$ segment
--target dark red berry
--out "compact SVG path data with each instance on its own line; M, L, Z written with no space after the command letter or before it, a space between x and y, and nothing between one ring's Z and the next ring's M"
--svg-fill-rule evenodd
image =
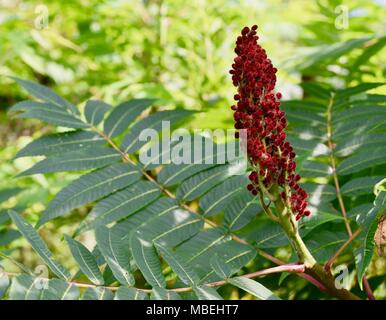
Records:
M235 129L247 129L247 152L251 163L259 168L259 177L266 188L276 183L283 191L285 186L290 188L288 195L290 203L297 220L310 213L306 208L308 195L297 183L300 179L300 175L294 173L296 169L295 154L291 145L286 139L284 129L287 125L284 111L280 110L280 100L283 95L279 92L275 93L276 77L277 70L273 65L266 52L257 42L258 38L256 34L257 26L255 25L250 28L246 27L242 29L241 35L237 38L235 51L237 55L231 68L232 80L233 84L238 88L238 92L234 96L238 106L231 107L234 112ZM257 172L252 172L249 177L253 184L249 184L248 188L253 194L257 194L257 188L254 184L258 177ZM284 199L288 193L282 191L280 196Z

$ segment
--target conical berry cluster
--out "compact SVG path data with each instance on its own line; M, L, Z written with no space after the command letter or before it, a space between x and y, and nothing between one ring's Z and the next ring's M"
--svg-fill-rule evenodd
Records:
M247 150L249 159L254 169L249 177L251 182L247 187L255 196L259 191L259 181L269 190L275 183L282 188L281 196L291 207L298 221L304 215L309 216L310 212L307 208L307 194L298 184L301 175L295 174L296 164L295 159L296 155L291 145L286 139L285 130L287 123L284 112L280 110L281 92L274 93L277 69L273 66L264 49L257 43L258 37L256 33L257 26L255 24L252 28L244 27L236 42L235 52L237 55L230 71L233 83L238 88L238 92L233 98L238 102L231 107L234 111L235 129L247 129Z

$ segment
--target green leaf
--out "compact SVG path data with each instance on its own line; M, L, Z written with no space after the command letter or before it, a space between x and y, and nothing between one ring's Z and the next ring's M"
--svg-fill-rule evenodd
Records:
M80 226L78 231L82 231L97 227L102 225L106 225L110 223L126 217L141 209L159 197L160 193L160 190L156 184L146 181L140 181L134 185L115 193L100 201L89 214Z
M50 106L50 104L48 103L39 102L31 100L23 100L25 101L20 101L13 105L9 108L8 112L11 113L23 112L33 108L43 108L46 106ZM63 112L66 114L65 110L58 110ZM54 108L56 107L52 105L53 109Z
M114 298L114 293L110 290L104 287L96 287L94 288L87 288L86 291L85 291L82 299L85 300L113 300Z
M132 122L145 110L153 104L155 100L153 99L135 99L128 101L124 102L115 107L107 118L104 123L104 131L108 136L113 137L120 135L123 131L127 129Z
M3 202L7 201L7 200L21 192L24 189L17 187L13 188L8 188L0 190L0 204Z
M339 165L337 169L338 174L342 175L346 175L360 171L367 168L373 167L377 165L384 164L386 161L386 148L382 149L374 149L371 153L365 152L357 153L346 159L342 161Z
M222 243L230 242L230 237L226 234L226 230L222 228L213 228L211 229L205 230L198 233L189 239L184 242L176 248L176 254L180 256L188 265L193 266L194 271L196 272L201 279L208 274L208 270L211 270L210 264L210 260L217 251Z
M142 176L138 168L131 164L117 163L82 176L68 185L68 186L61 190L49 204L38 222L37 227L54 218L61 216L75 208L79 207L90 202L94 201L130 185L139 180Z
M37 163L29 169L19 174L18 177L42 173L47 173L69 171L75 171L84 170L101 167L116 161L120 160L120 154L111 148L96 147L91 149L81 149L78 151L70 152L63 155L50 157Z
M149 298L148 294L138 289L134 288L129 288L121 286L117 291L115 295L114 300L148 300Z
M316 232L312 232L308 233L305 239L306 245L314 256L316 260L322 263L327 262L336 252L343 244L347 239L347 235L345 231L332 231L328 228L323 229L322 227Z
M176 195L180 200L190 201L195 199L201 196L216 185L228 178L233 174L234 165L221 165L198 173L187 179L178 187Z
M233 201L234 197L242 192L247 192L246 187L248 183L248 179L243 175L241 176L235 176L230 178L224 182L214 188L201 198L199 204L205 215L210 216L215 214L225 209L231 201Z
M181 300L181 297L175 292L171 290L167 290L163 288L159 287L154 287L153 286L152 291L150 298L152 300Z
M347 99L341 99L337 101L334 102L333 109L335 109L335 111L341 111L347 109L348 107L352 107L354 108L358 107L377 106L382 106L386 100L386 96L382 95L365 93L359 93L359 94L351 96Z
M243 277L237 277L229 279L228 278L228 283L229 283L251 294L260 300L280 300L277 296L273 295L275 294L259 283L251 279L250 279Z
M379 117L384 120L385 120L386 114L386 107L380 106L369 106L361 107L363 106L359 106L357 107L351 108L335 114L333 118L333 124L337 123L350 122L355 121L360 119L364 119L375 116Z
M58 109L53 105L49 103L43 103L31 102L30 105L25 104L24 107L28 106L23 113L17 114L16 118L21 118L36 119L59 126L78 129L83 128L87 128L90 126L78 118L62 109ZM15 108L14 106L13 110L14 112Z
M312 47L313 51L308 55L306 57L302 57L302 61L300 65L296 66L296 70L303 69L310 69L314 66L323 63L334 61L340 57L348 53L354 49L363 46L367 42L373 38L369 37L365 37L363 38L352 39L342 42L338 42L331 45L331 44L322 45L317 47Z
M224 210L224 223L233 231L238 230L245 226L255 218L258 213L262 211L261 207L257 201L258 197L253 197L250 192L241 192L240 194L233 198L231 202L228 204Z
M359 225L363 225L364 220L365 221L367 214L373 207L374 206L373 203L363 203L359 205L352 208L347 212L347 216L351 219L356 221Z
M35 278L31 276L23 274L18 276L13 277L9 292L9 298L12 300L41 300L44 289L48 284L48 280L40 278Z
M207 255L204 254L196 260L195 266L195 270L201 275L201 279L200 283L207 283L223 279L217 276L213 268L212 263L212 258L216 257L223 266L229 270L232 275L237 272L243 267L256 257L256 249L249 245L242 244L232 240L233 241L226 241L219 244L209 251L210 253Z
M386 119L383 117L379 117L375 115L365 115L365 117L355 118L351 121L336 123L333 129L333 135L334 139L338 142L343 139L349 139L353 137L357 137L365 135L371 131L377 129L375 128L381 127L386 123Z
M78 264L83 273L87 276L90 281L97 285L104 285L104 280L102 274L100 271L96 261L94 257L90 251L81 243L77 241L66 235L64 237L68 244L71 252L74 258Z
M317 227L325 223L332 221L341 220L343 223L343 218L341 215L324 212L322 212L319 207L318 210L314 212L312 212L311 216L307 217L303 217L300 222L301 234L303 237L307 234L312 230Z
M349 181L341 187L341 191L343 195L352 197L353 196L358 196L364 194L371 194L373 190L374 185L378 182L382 180L385 176L376 176L374 177L365 177L355 178Z
M172 247L180 243L199 232L204 223L203 219L199 216L181 208L176 208L165 211L161 214L156 214L153 219L149 219L141 226L137 230L137 232L142 234L142 237L153 241L164 246Z
M88 100L86 104L84 114L85 112L85 117L88 123L89 123L95 126L99 124L103 119L106 112L112 108L112 106L102 101L96 100Z
M0 225L2 224L6 224L10 219L9 217L6 209L1 209L0 212Z
M288 239L283 230L278 224L270 221L260 224L255 233L255 239L257 248L271 248L282 247L288 245L289 243Z
M136 263L143 275L146 280L151 286L160 287L164 288L166 285L165 279L162 272L159 259L155 248L151 242L140 237L141 235L137 233L132 235L130 245L132 251L133 257Z
M304 100L286 100L281 102L281 107L286 113L288 109L289 110L302 111L307 111L307 112L311 111L315 113L319 113L323 114L326 110L326 106L323 104L317 102Z
M292 145L297 155L302 157L306 156L306 157L310 156L315 157L323 155L327 155L329 154L329 150L327 146L320 141L316 140L305 140L293 135L289 135L288 140Z
M223 299L217 292L214 288L206 286L196 286L192 288L194 292L195 293L199 300L223 300Z
M341 157L345 157L355 152L359 152L363 148L370 148L372 149L378 146L386 145L386 133L380 132L375 133L371 133L356 135L351 135L341 140L334 151L336 155Z
M9 77L14 80L26 90L31 94L36 97L43 101L48 102L59 108L66 109L70 111L75 114L79 114L78 109L72 104L63 98L58 95L47 87L30 81L20 79L16 77Z
M49 250L47 246L40 237L35 229L28 223L16 212L12 210L8 210L9 215L17 227L18 229L30 244L52 271L54 273L60 278L65 280L69 280L71 278L71 274L59 263L52 259L52 254Z
M199 278L195 272L191 269L189 265L184 262L178 255L172 252L166 247L156 243L155 245L157 249L161 254L164 259L181 280L184 284L191 286L195 285L199 280Z
M320 98L326 100L330 98L330 90L324 85L322 83L312 82L306 81L308 82L302 82L300 85L306 93L308 93L312 96Z
M80 295L80 291L78 287L72 284L66 282L59 279L51 279L48 281L48 285L46 289L45 289L43 293L42 300L78 300Z
M168 197L161 197L136 214L130 216L124 220L118 223L112 227L114 233L119 234L122 238L126 239L130 238L131 233L135 231L141 227L146 225L146 227L152 228L153 222L153 218L161 217L167 214L176 210L180 210L180 208L175 200ZM150 231L149 236L154 236L154 234L158 235L158 232ZM167 228L170 228L170 224L168 224ZM147 223L152 220L152 223ZM158 226L156 226L158 231Z
M20 238L21 236L20 232L16 231L18 230L9 229L11 230L5 229L1 230L0 231L0 246L5 246L9 244L16 239Z
M180 120L192 114L194 112L186 110L178 109L176 110L172 110L162 111L154 113L143 119L135 123L135 124L131 129L128 134L126 134L122 141L121 145L121 149L128 153L132 153L140 149L144 145L149 141L141 141L141 133L143 133L143 130L154 130L159 133L162 129L162 121L169 121L171 125Z
M309 194L309 203L314 206L319 206L320 204L328 202L333 200L336 199L336 191L334 187L332 185L326 184L305 183L301 185L305 191Z
M131 256L128 244L121 240L119 236L112 232L112 230L102 226L97 228L95 234L98 247L105 259L107 263L110 267L114 276L121 284L134 285L135 281L131 273L131 269L130 262Z
M215 164L169 164L162 169L158 175L157 179L159 183L165 186L172 186L177 184L199 172L209 169L215 166Z
M357 270L358 280L362 289L362 279L364 274L372 259L375 245L374 241L374 237L377 229L379 219L386 211L386 192L380 192L374 201L374 205L372 209L368 212L363 223L363 230L360 237L362 244L360 248L355 251L355 261L357 266Z
M332 174L332 168L328 165L320 162L307 160L302 163L302 166L300 172L299 172L303 178L309 177L326 177Z
M318 114L313 112L305 111L286 110L286 116L288 121L292 126L295 122L297 126L298 125L300 124L310 126L317 126L323 128L326 126L326 121L324 117Z
M178 141L170 141L170 136L166 135L165 137L161 137L158 141L153 141L151 142L139 151L139 158L144 170L152 170L168 162L171 154L173 147L183 142Z
M59 133L44 136L30 143L16 154L15 158L25 157L30 156L40 156L44 155L46 156L58 154L62 155L65 153L79 150L81 148L92 148L99 147L105 144L105 140L99 135L95 133L86 131L67 131L69 132Z
M337 101L339 99L348 98L352 96L381 86L385 85L385 83L381 83L375 82L373 83L362 83L356 86L344 89L338 90L336 93L336 97Z
M222 279L228 279L234 272L228 264L224 264L222 260L220 259L219 259L218 255L216 255L212 257L210 262L214 272Z
M176 147L181 146L183 149L186 145L186 152L189 152L189 163L183 163L179 164L172 156L171 159L172 163L164 167L159 173L157 178L160 183L166 186L170 186L175 185L198 173L216 166L219 164L224 164L227 160L227 144L215 144L210 139L202 137L194 137L193 139L189 139L185 142L180 143ZM235 162L230 173L235 174L240 174L241 167ZM194 147L196 142L202 144L201 154L197 151L201 146Z
M358 56L354 62L350 64L349 68L353 71L351 72L356 72L360 73L361 72L359 67L369 62L371 57L373 56L381 50L383 49L383 48L386 44L386 37L382 37L378 39L377 40L377 41L371 45L370 45L363 49L361 54Z

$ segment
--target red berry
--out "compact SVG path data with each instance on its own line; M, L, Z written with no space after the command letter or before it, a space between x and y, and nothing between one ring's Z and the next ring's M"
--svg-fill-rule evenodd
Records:
M250 29L248 27L244 27L242 30L242 35L245 35L249 33Z
M257 173L253 171L253 173L252 171L249 175L249 179L252 181L256 181L257 177L258 177Z
M230 107L234 111L235 129L247 129L247 149L248 157L252 165L259 168L259 176L265 186L269 187L274 184L289 188L288 196L297 220L308 214L307 205L307 194L297 183L300 179L300 175L295 175L296 165L295 159L296 155L290 143L286 139L285 129L287 125L287 121L285 117L285 112L280 109L282 94L275 91L277 69L273 65L266 52L258 43L256 34L257 26L255 25L250 28L246 27L242 29L241 35L237 38L235 51L237 55L232 66L232 82L239 89L233 98L237 101L237 106ZM249 184L248 188L253 194L257 194L258 190L254 184ZM248 178L254 183L258 177L257 172L252 172ZM288 194L284 192L280 195L285 198Z

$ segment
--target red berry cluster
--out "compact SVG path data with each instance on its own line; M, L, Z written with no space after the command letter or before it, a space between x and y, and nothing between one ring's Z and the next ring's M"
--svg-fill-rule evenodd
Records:
M233 83L238 89L238 93L233 97L238 103L231 107L234 111L235 129L247 129L247 150L249 159L254 168L249 177L251 182L247 187L255 196L259 191L259 179L266 189L276 184L284 188L288 185L290 192L290 198L286 200L286 191L280 193L284 201L288 200L298 221L304 215L308 216L311 212L307 209L307 194L297 183L300 179L300 174L295 174L296 164L295 160L296 155L290 143L286 139L286 134L284 130L287 124L284 112L280 110L281 92L274 93L277 69L273 66L264 49L257 43L258 37L256 33L257 26L255 24L252 28L244 27L236 42L235 52L237 55L230 71Z

